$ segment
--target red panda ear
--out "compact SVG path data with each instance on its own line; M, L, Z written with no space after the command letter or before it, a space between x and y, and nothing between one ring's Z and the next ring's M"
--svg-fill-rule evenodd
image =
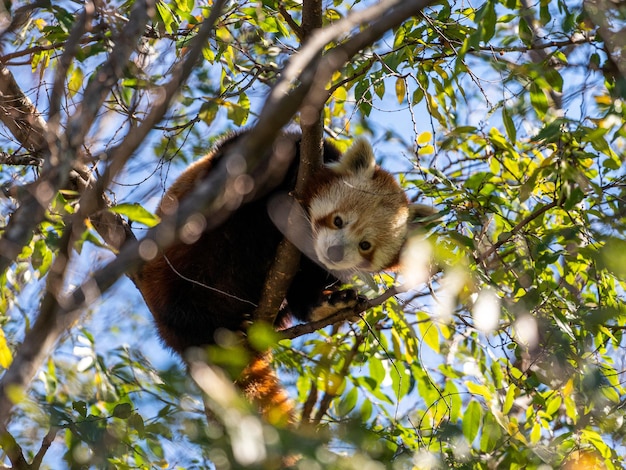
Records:
M338 161L328 165L333 171L339 174L363 174L370 177L374 174L376 167L374 152L369 142L363 138L357 138L349 149L345 151Z
M430 222L439 218L440 217L432 217L440 211L432 207L422 204L409 204L409 216L408 220L409 228L416 228L423 227Z

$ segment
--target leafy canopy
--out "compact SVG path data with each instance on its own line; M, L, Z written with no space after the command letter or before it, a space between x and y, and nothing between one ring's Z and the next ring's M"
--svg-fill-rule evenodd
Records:
M372 299L394 284L421 277L416 287L366 312L364 322L336 326L277 344L274 363L315 432L285 430L262 423L244 404L224 403L210 395L207 405L217 419L206 422L200 390L156 343L149 315L132 283L120 281L106 293L97 292L53 353L45 361L29 387L2 388L15 406L1 441L5 463L24 469L25 461L48 468L146 468L161 467L273 468L287 451L300 454L302 468L620 468L626 465L624 295L626 272L624 137L626 83L619 36L626 15L622 4L599 0L587 2L488 0L477 4L437 2L385 33L332 74L322 114L325 133L344 149L353 135L365 134L371 139L384 166L395 172L409 194L437 208L440 219L428 221L426 243L418 235L407 254L412 270L378 275L375 286L359 286ZM159 221L153 214L156 201L180 170L204 153L223 131L254 123L270 90L303 43L302 18L315 2L293 0L228 3L187 80L127 162L114 157L163 99L164 90L215 6L210 2L158 0L116 72L79 146L68 145L72 161L82 160L109 197L113 212L130 220L137 238ZM0 6L6 24L0 60L53 129L72 130L72 117L88 108L89 87L101 80L125 40L139 3L62 1ZM45 301L45 291L67 292L115 257L79 195L83 189L51 178L49 205L0 276L0 368L9 370ZM0 201L0 235L7 238L26 185L48 177L55 165L8 126L1 141L0 183L10 197ZM321 23L326 28L376 2L335 0L321 3ZM324 46L326 55L337 49L366 25L334 38ZM214 358L227 367L242 360L234 351ZM107 179L104 171L121 161L122 171ZM423 259L432 254L432 273L425 275ZM230 382L216 375L213 381L228 391Z

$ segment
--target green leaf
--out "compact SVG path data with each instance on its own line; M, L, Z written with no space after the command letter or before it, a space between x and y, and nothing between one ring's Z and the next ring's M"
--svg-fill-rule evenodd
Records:
M491 413L485 414L482 429L482 433L480 439L480 450L487 453L491 452L495 449L502 434L501 427Z
M520 16L518 27L519 36L523 43L528 46L532 45L533 38L533 34L528 24L524 18Z
M548 100L546 95L543 89L534 82L531 85L529 90L531 103L537 114L540 119L544 117L548 110Z
M374 90L376 94L381 100L384 98L385 90L385 84L384 80L379 80L375 82L374 86Z
M123 203L109 208L110 211L127 217L130 220L134 222L140 223L149 227L152 227L158 224L160 220L157 216L148 211L140 205L135 203Z
M547 401L546 406L546 413L547 413L552 416L559 410L562 404L562 399L560 394L556 393Z
M175 16L173 12L168 5L163 2L164 1L159 0L156 4L158 16L159 16L164 27L167 33L172 34L178 26Z
M469 403L463 416L462 427L463 434L471 446L478 434L482 419L482 406L476 401L472 399Z
M370 376L377 384L381 384L384 379L386 374L385 369L380 359L376 357L370 357L368 363L369 361L369 368Z
M502 410L503 413L506 414L510 411L513 405L515 399L518 393L518 388L513 384L509 384Z
M395 88L397 100L399 104L403 103L406 97L406 82L404 78L399 76L396 80Z
M347 393L343 394L337 406L337 413L341 416L345 416L349 414L356 406L359 398L358 389L353 387Z
M33 252L31 258L32 267L39 273L40 277L43 277L47 272L51 265L53 256L52 257L52 252L44 240L39 240L34 243Z
M133 413L128 419L128 425L135 430L136 430L140 438L144 437L145 424L142 416L137 413Z
M83 418L87 417L87 405L85 401L74 401L72 404L72 408L79 413L79 415Z
M227 106L227 115L229 119L233 121L236 126L243 126L246 122L248 118L250 109L250 101L245 93L241 93L237 104L231 103L229 102Z
M397 49L403 46L406 42L405 37L406 39L406 30L404 27L400 27L397 31L394 40L394 44L392 48Z
M200 109L199 113L199 117L204 123L208 125L212 124L219 110L219 104L214 100L210 100L204 103L203 103Z
M563 79L561 75L557 69L553 67L547 67L544 72L545 79L548 83L554 90L558 92L562 92L563 88Z
M484 43L487 43L494 37L497 18L495 10L495 2L491 1L487 1L478 11L476 17L476 21L479 26L480 38Z
M127 419L131 416L132 412L132 405L129 403L121 403L116 405L112 413L113 417L121 419Z
M502 117L506 132L509 139L510 143L515 143L517 136L516 128L512 119L506 107L502 107Z

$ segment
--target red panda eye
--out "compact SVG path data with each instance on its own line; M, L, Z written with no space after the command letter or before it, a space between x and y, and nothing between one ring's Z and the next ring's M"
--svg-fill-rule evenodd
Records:
M363 251L368 251L370 250L372 246L370 242L366 241L361 241L359 244L359 248Z
M343 227L343 221L341 217L339 216L335 216L334 220L333 218L333 223L335 227L340 229L341 228Z

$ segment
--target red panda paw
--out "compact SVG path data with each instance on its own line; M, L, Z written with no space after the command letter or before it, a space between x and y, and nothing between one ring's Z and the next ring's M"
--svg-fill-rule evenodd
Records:
M357 307L367 301L365 297L358 295L357 291L353 289L347 289L343 290L337 290L325 291L320 303L311 309L309 316L309 321L316 321L324 319L341 311L346 309L357 310ZM357 321L361 319L356 313L349 321Z

